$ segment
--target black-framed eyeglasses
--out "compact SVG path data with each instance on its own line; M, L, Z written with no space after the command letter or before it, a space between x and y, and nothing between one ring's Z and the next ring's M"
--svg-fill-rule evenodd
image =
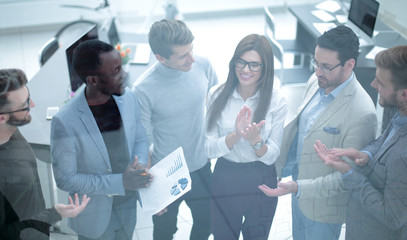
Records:
M263 64L262 64L258 62L247 62L242 59L238 59L235 64L235 68L236 67L240 69L244 69L246 65L248 65L250 70L254 72L258 72L262 70Z
M323 71L326 74L328 74L333 70L339 66L343 64L341 62L333 67L332 68L328 68L324 66L320 66L318 62L314 59L316 58L311 58L311 64L314 68L315 70L319 69Z
M27 105L27 107L17 110L6 112L0 112L0 114L9 114L13 113L26 111L30 111L31 107L30 109L30 95L29 95L26 101Z

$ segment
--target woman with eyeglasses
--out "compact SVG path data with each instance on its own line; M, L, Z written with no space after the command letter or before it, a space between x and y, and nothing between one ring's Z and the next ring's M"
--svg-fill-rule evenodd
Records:
M224 239L238 239L241 231L244 239L268 239L269 232L277 204L277 198L268 198L258 189L258 185L265 184L276 187L277 177L274 163L279 155L283 132L283 127L287 109L286 102L281 93L273 88L274 78L274 63L272 49L267 39L263 36L255 34L251 34L242 39L239 43L229 64L229 71L226 83L211 91L208 98L207 128L205 148L209 158L218 158L213 174L212 185L212 230L215 240Z

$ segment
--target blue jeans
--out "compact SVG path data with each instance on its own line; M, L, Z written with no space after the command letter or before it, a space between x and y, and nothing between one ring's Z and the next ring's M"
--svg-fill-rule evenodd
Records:
M292 225L293 239L296 240L338 240L341 230L342 224L336 224L324 223L313 221L304 216L299 206L297 198L294 196L292 196Z

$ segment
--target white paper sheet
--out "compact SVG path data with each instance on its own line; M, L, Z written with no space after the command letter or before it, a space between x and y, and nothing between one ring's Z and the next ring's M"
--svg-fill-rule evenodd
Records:
M375 60L374 59L377 53L381 52L382 51L387 49L388 48L378 47L380 46L376 46L372 48L366 56L366 60L367 59Z
M143 210L146 214L151 215L155 214L162 210L191 189L191 179L182 148L181 146L148 170L154 177L150 186L139 190Z
M328 1L324 1L316 5L316 8L327 11L333 13L337 11L341 8L338 2L331 0L326 0Z
M323 10L316 10L312 11L312 14L316 17L323 21L324 22L328 22L335 21L335 17Z
M337 21L339 22L337 23L344 24L347 22L348 18L348 17L347 15L339 14L335 16Z
M327 31L331 29L336 27L337 26L333 23L313 23L314 27L322 34Z

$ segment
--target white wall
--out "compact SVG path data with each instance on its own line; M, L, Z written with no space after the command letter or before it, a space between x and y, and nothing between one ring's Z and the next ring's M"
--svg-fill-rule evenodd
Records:
M407 38L407 16L406 12L407 8L407 1L405 0L379 0L380 5L379 8L379 18L381 19L387 24L395 30L399 32L404 38Z
M97 20L102 19L109 15L109 11L105 9L98 12L61 7L60 5L67 4L94 7L98 6L102 0L89 0L85 1L77 0L0 0L0 29L10 29L20 27L29 27L54 24L61 24L82 18ZM272 6L283 6L287 4L302 4L316 2L316 0L178 0L179 9L183 13L191 13L214 12L232 10L238 10L260 8L265 5ZM118 18L124 20L142 21L148 16L164 16L164 11L163 6L167 0L110 0L111 9Z
M80 10L73 8L66 8L59 6L63 4L69 4L87 6L98 6L98 0L79 1L81 0L35 0L21 1L23 0L11 1L1 0L0 5L0 29L7 29L19 27L28 27L52 24L61 24L82 18L98 20L104 17L105 13L102 11L99 13L86 10Z

